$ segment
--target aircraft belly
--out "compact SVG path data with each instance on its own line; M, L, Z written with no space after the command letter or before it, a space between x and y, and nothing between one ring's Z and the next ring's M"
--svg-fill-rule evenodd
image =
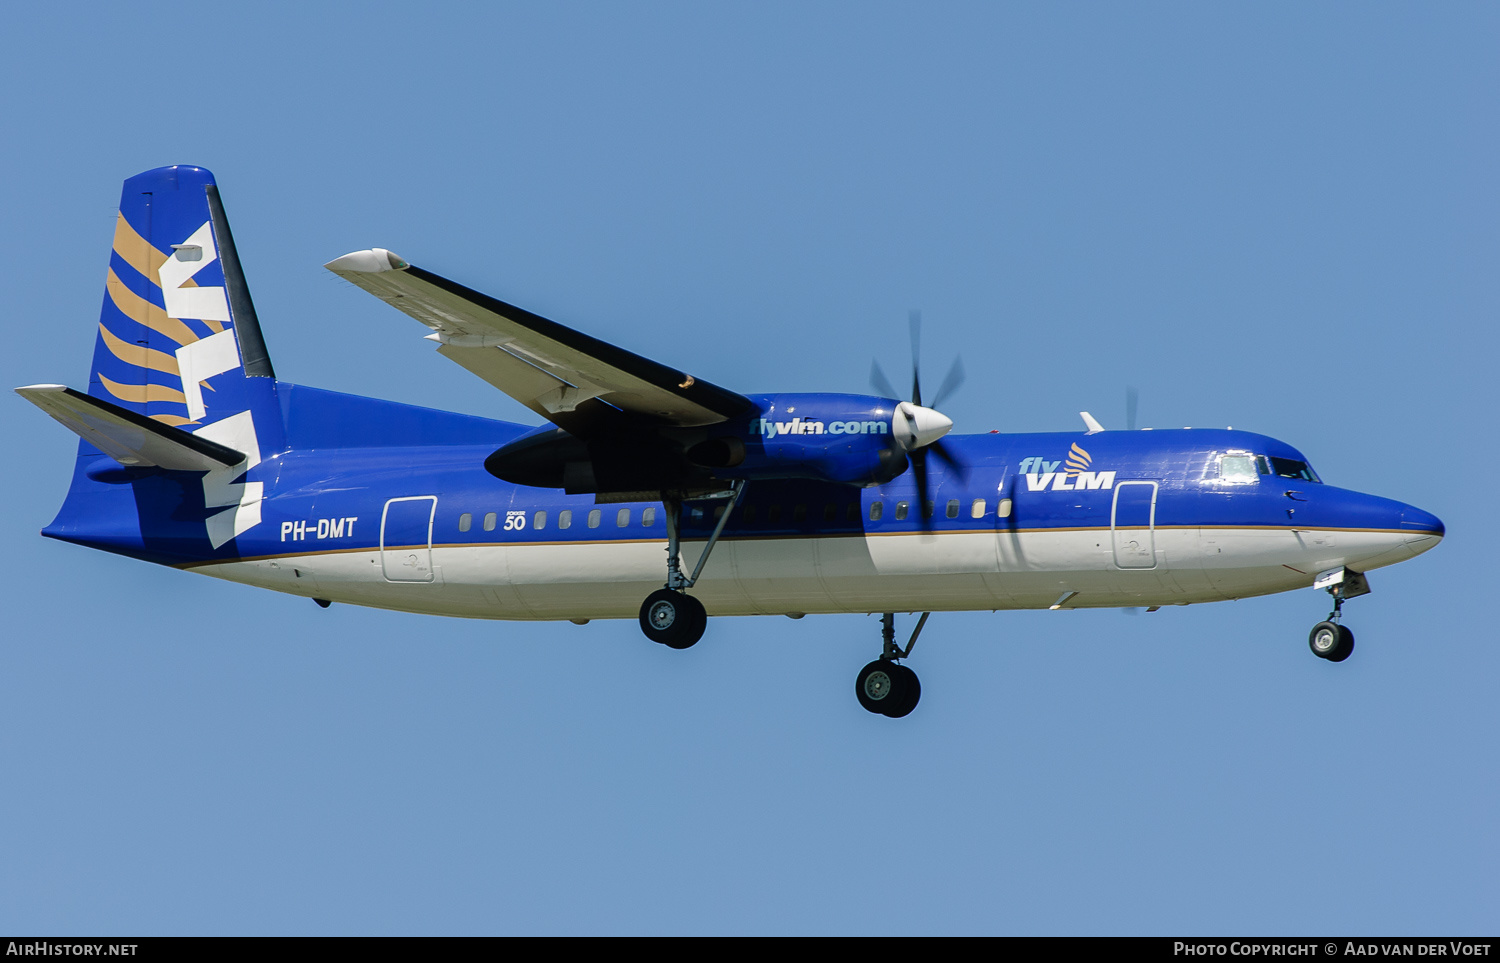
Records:
M739 539L716 547L713 559L725 548L732 567L732 579L739 597L739 604L747 614L814 613L846 611L829 593L819 572L819 540L796 538L760 538L756 539ZM850 538L821 540L861 542L865 539ZM856 550L850 558L858 565Z
M1258 528L1157 528L1155 568L1121 570L1115 563L1108 529L925 533L864 537L732 539L720 542L692 593L715 615L1047 608L1062 599L1063 608L1171 605L1250 597L1306 587L1317 573L1346 564L1360 571L1411 557L1399 533ZM226 562L198 567L200 573L295 595L420 613L499 619L635 618L642 600L665 581L664 539L608 542L434 546L432 582L391 582L384 577L378 549ZM687 572L696 564L703 542L686 542L682 561Z
M917 533L850 540L856 544L845 547L836 563L829 565L827 577L851 611L882 611L882 605L900 610L989 609L996 606L985 579L998 568L992 532ZM862 553L876 572L877 581L871 582L863 573ZM856 546L863 541L863 552Z

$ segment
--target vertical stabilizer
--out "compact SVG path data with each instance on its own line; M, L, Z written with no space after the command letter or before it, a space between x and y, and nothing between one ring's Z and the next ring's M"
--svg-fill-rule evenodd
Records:
M125 181L117 218L88 393L162 423L192 431L237 412L256 409L274 398L274 374L213 176L203 168L176 166L147 171Z

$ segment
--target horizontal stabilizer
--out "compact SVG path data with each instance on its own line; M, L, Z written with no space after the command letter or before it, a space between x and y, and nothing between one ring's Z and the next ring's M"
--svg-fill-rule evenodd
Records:
M62 385L31 385L14 390L101 451L128 467L157 467L172 470L205 471L240 465L247 457L237 450L156 421L101 399L89 396Z

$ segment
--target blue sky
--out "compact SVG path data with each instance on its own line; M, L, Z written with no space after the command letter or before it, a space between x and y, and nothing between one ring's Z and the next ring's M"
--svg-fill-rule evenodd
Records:
M323 271L327 259L371 245L738 391L863 390L872 355L893 373L907 365L906 310L924 310L928 379L962 353L970 379L946 409L961 431L1070 431L1081 408L1120 427L1126 386L1139 386L1141 425L1246 427L1296 444L1329 482L1401 499L1442 516L1449 538L1428 556L1372 575L1373 594L1345 610L1360 649L1342 666L1314 660L1304 642L1328 601L1314 592L1133 615L1102 611L934 615L914 656L924 702L901 723L866 715L851 697L854 671L879 651L876 618L722 619L687 653L649 645L632 622L529 624L435 619L296 600L41 539L66 487L75 438L14 395L4 413L4 635L0 658L0 930L63 933L1493 933L1500 922L1496 651L1491 615L1494 449L1500 13L1488 4L843 4L255 5L232 13L190 4L83 4L10 10L0 84L9 201L0 228L0 268L9 289L5 385L85 381L121 179L164 163L197 163L216 172L278 375L294 382L534 423L527 411L435 355L421 327Z

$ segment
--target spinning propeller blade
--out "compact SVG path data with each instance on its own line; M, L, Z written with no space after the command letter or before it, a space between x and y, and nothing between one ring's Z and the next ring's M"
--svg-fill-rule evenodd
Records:
M871 386L884 397L893 398L898 398L899 394L882 370L877 361L872 361L870 380Z
M894 439L905 451L916 489L919 517L925 521L932 516L927 455L930 449L944 465L962 475L966 468L942 443L941 438L952 426L952 421L934 409L923 405L920 376L921 330L921 311L913 309L908 315L912 357L912 386L910 402L899 404L893 418ZM953 395L966 379L962 360L956 357L937 392L935 405ZM877 361L872 361L870 380L872 387L886 397L899 398L897 391Z
M962 385L965 379L965 371L960 357L956 357L946 377L939 387L933 402L933 407L938 408L956 392Z

